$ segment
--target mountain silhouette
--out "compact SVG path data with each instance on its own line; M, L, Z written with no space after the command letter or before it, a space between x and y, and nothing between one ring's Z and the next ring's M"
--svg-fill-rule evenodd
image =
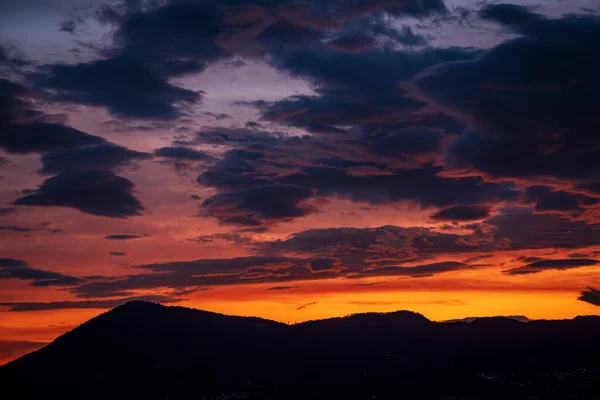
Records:
M470 323L476 320L481 319L483 318L481 317L465 317L467 318L455 319L445 320L441 322L448 323L462 323L460 322ZM501 316L491 317L494 318L504 318L516 320L522 322L527 322L531 321L528 317L521 315L515 315L513 316ZM488 317L482 317L485 318L490 318Z
M599 399L600 393L597 383L600 376L600 316L579 317L571 320L521 322L512 318L479 318L469 323L436 323L414 312L369 313L289 325L264 319L231 316L180 307L169 307L135 300L96 317L58 338L46 347L22 357L0 368L1 393L9 398L116 399L234 399L511 399Z

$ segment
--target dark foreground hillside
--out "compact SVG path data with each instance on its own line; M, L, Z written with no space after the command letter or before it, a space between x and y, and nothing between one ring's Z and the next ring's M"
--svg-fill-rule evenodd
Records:
M3 398L120 399L349 399L600 399L600 317L579 317L572 320L522 322L504 318L481 318L469 323L435 323L418 314L402 311L386 314L363 314L290 326L262 319L234 317L178 307L166 307L146 302L132 302L101 315L62 336L46 347L0 368L0 390Z

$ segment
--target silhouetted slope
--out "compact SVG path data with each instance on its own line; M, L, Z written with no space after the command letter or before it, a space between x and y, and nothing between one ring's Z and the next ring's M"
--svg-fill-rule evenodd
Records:
M476 320L481 319L483 318L481 317L467 317L465 318L457 319L445 320L440 322L449 323L470 323ZM520 315L515 315L517 316L506 316L492 317L495 318L504 318L516 320L522 322L527 322L531 321L528 317ZM490 318L488 317L483 317L486 318Z
M123 398L190 399L236 390L244 392L247 398L266 399L327 398L366 399L376 395L380 398L436 399L445 396L468 396L485 399L567 398L571 396L598 399L600 394L594 383L599 376L600 317L584 317L562 321L535 321L524 323L508 318L482 318L469 323L435 323L418 314L405 311L382 314L362 314L305 323L290 326L264 319L235 317L179 307L169 307L143 302L132 302L101 315L62 336L46 347L0 368L0 382L4 393L16 393L27 398L55 396L62 398Z

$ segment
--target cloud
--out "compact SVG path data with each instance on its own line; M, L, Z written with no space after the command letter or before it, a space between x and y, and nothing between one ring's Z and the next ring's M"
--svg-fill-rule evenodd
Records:
M532 13L523 7L508 5L489 5L481 12L485 18L499 23L518 36L490 49L481 57L475 60L441 64L420 75L405 87L412 87L415 98L428 101L430 105L468 124L468 130L449 146L444 159L444 165L464 173L481 174L496 178L526 179L532 181L544 178L587 181L596 178L600 168L597 136L591 133L599 128L595 110L599 107L598 98L592 94L600 90L600 80L597 72L598 58L593 50L600 45L600 21L597 17L569 15L556 19L552 19ZM569 101L555 102L558 97Z
M270 291L282 291L295 289L298 287L296 286L274 286L276 287L272 287L266 290Z
M301 204L314 196L314 190L296 185L269 185L216 195L205 200L201 206L204 213L217 217L221 223L245 226L258 226L307 215L315 210L312 206Z
M576 185L575 188L576 190L580 190L584 191L593 196L597 196L600 195L600 182L594 182L592 183L584 183Z
M13 204L21 206L64 207L73 208L85 213L101 216L117 218L124 218L141 214L143 207L139 200L133 195L134 184L126 178L120 177L109 171L85 171L59 175L45 180L38 189L30 191L24 196L16 200Z
M301 311L307 308L316 306L319 303L315 301L311 302L308 303L304 304L303 304L295 308L296 311Z
M126 253L124 252L110 252L109 254L112 256L118 257L122 257L126 255Z
M7 226L3 225L4 226L0 226L0 230L10 231L19 232L31 232L32 230L32 228L16 226L16 225Z
M13 312L21 312L44 311L56 310L75 309L108 309L113 308L131 301L141 300L167 304L170 303L176 303L180 300L165 296L155 295L145 296L132 297L110 300L96 300L74 301L39 302L8 302L0 303L0 307L4 307Z
M25 153L43 152L60 149L66 149L80 146L100 144L104 144L106 141L99 137L93 136L73 128L59 124L34 122L25 124L11 124L3 125L0 134L0 146L10 153Z
M67 126L57 121L64 117L48 115L34 108L33 104L36 94L23 86L4 79L0 79L0 102L4 105L0 114L0 147L10 153L23 154L70 148L87 145L102 144L106 142L103 138L97 137Z
M130 166L134 165L136 161L146 160L151 158L151 154L136 151L117 145L106 143L106 144L91 146L85 146L64 150L48 152L41 157L43 167L40 172L44 174L60 174L73 173L85 171L104 170L109 170L121 167Z
M474 256L469 258L464 261L465 264L470 264L475 263L484 259L486 259L494 257L494 256L490 254L488 255L484 255Z
M406 1L400 0L359 0L351 3L348 12L350 15L357 16L363 15L381 10L383 10L393 15L409 15L417 17L421 17L435 13L443 13L447 11L445 4L442 0L427 0L423 1L413 0Z
M0 208L0 217L7 216L15 213L16 212L16 208L14 207L2 207L4 208Z
M539 22L543 19L540 15L536 14L526 7L512 4L491 4L483 7L479 12L479 16L483 19L500 23L504 25L515 27L517 28L521 26L528 25L532 23Z
M279 256L249 256L229 259L207 259L138 265L134 267L149 272L93 282L87 282L71 290L77 297L88 298L123 296L131 296L138 290L167 289L175 293L183 290L190 291L206 290L207 287L271 282L276 283L312 279L325 279L333 277L338 273L323 272L316 277L306 266L308 260L299 258Z
M185 273L195 275L225 274L229 273L244 272L249 268L258 267L264 267L269 265L280 266L300 265L303 260L295 258L278 256L248 256L248 257L213 259L202 259L193 261L173 262L140 265L136 267L158 272L170 272Z
M484 222L497 228L492 232L497 238L509 238L510 249L538 249L553 248L576 249L600 244L600 239L597 234L597 226L581 221L573 221L554 214L536 214L528 207L509 207L500 209L496 215Z
M0 230L27 233L38 231L44 232L55 233L59 233L63 232L62 229L54 228L49 228L47 223L43 223L33 228L14 225L1 225Z
M587 290L583 290L578 298L578 300L580 300L588 303L593 305L600 306L600 290L590 287L588 287Z
M148 65L143 59L127 56L118 56L109 59L71 65L63 64L49 65L31 78L38 87L48 90L48 94L52 100L106 107L113 115L143 119L175 119L182 114L181 108L201 101L200 93L176 86L168 82L168 77L180 74L183 65L166 63L158 67Z
M531 263L524 266L502 271L506 274L511 275L519 275L539 273L548 270L563 270L597 265L599 261L588 259L558 259L554 260L544 260Z
M423 36L415 33L410 26L404 26L398 31L386 31L390 38L403 45L409 47L427 46L428 40Z
M212 243L217 241L221 241L228 242L236 246L250 246L255 244L255 239L250 235L242 235L238 233L214 233L216 234L203 235L192 237L187 240L193 241L204 244L205 243Z
M352 54L360 54L377 48L380 44L378 40L372 37L362 36L347 36L327 41L326 45L330 48L337 51Z
M121 234L113 234L105 237L105 239L110 240L128 240L142 238L149 236L147 235L141 235Z
M121 44L123 53L139 55L150 53L163 59L191 59L201 62L207 62L217 60L228 55L217 43L218 36L222 33L224 26L220 11L212 2L182 2L180 3L172 3L144 12L138 12L128 17L119 27L116 33L117 42Z
M371 275L378 276L385 276L389 275L396 276L426 277L441 273L454 271L467 268L475 268L474 266L465 264L460 262L441 262L437 263L427 264L412 267L394 266L385 266L366 269L353 276L354 277L362 277Z
M439 211L430 217L435 220L446 221L471 221L483 219L489 217L490 213L490 207L482 206L460 206L456 207L452 207Z
M450 226L445 230L388 226L373 228L341 228L311 229L295 233L284 239L268 241L246 241L239 235L228 236L212 235L192 239L210 243L216 240L239 241L256 255L236 258L206 259L137 265L136 269L148 271L138 274L86 282L70 290L78 297L88 298L130 296L141 290L167 290L173 292L203 290L208 287L260 283L274 283L284 287L289 282L345 277L357 279L368 277L397 276L420 278L442 273L486 267L476 263L492 251L542 249L557 243L564 248L578 248L600 243L593 226L563 219L556 215L532 214L531 208L507 208L499 214L480 223ZM568 263L552 264L536 264L541 259L523 258L512 262L529 263L527 271L568 267ZM473 252L480 254L463 262L438 262L440 254ZM568 259L580 265L593 262ZM461 234L453 233L456 228Z
M26 261L17 259L5 258L0 258L0 279L16 279L30 281L32 286L42 287L51 286L74 286L83 282L80 278L74 277L56 272L39 269L31 267Z
M487 183L478 178L449 179L441 176L444 169L425 164L402 169L385 170L377 167L373 162L353 160L353 153L359 145L362 149L361 142L350 144L346 153L341 146L330 149L328 143L315 142L312 138L295 138L284 140L274 146L264 145L251 151L239 149L225 154L223 159L208 167L198 178L198 184L215 188L222 192L242 190L246 191L254 187L279 185L284 186L293 185L315 190L317 197L340 197L354 201L375 204L389 203L410 200L424 207L440 207L464 204L475 205L497 201L508 191L514 188L513 183ZM365 155L361 151L356 158L373 159L377 157L371 154Z
M62 21L59 25L59 31L68 33L73 34L75 33L75 30L77 26L76 21L72 20L64 20L66 21Z
M158 149L154 151L155 156L168 158L172 158L180 160L196 161L200 161L209 160L213 158L206 153L190 148L182 146L177 146L175 147L165 147Z
M311 260L309 264L310 268L313 272L318 272L332 270L338 268L342 262L338 259L332 258L319 258Z
M367 132L375 129L381 125L405 128L431 124L436 114L421 119L415 112L423 107L423 103L406 96L406 90L398 86L397 82L406 80L432 66L445 62L471 60L477 53L472 50L456 49L425 49L421 51L396 51L388 47L383 47L375 51L358 55L327 51L316 48L306 48L293 52L274 55L271 64L276 68L298 78L307 79L317 88L316 95L296 95L267 105L263 112L262 119L311 129L321 126L335 126L362 125ZM433 125L438 128L441 120L437 118ZM410 126L403 125L401 121L408 121L410 116ZM443 125L457 123L448 121Z

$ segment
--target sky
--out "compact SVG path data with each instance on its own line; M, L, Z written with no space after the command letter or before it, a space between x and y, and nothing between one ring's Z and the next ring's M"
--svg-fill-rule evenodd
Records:
M0 364L37 348L92 317L124 302L140 299L237 315L259 316L289 323L363 312L409 309L434 320L493 315L525 315L530 318L561 319L600 312L600 53L600 6L593 0L526 0L509 3L465 0L221 0L1 0L0 9Z

